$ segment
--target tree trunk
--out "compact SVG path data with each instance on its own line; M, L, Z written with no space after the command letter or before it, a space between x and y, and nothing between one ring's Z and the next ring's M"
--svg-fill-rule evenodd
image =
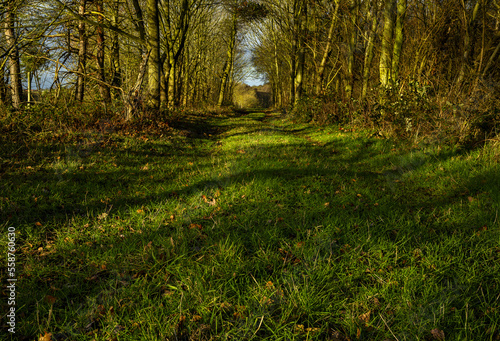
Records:
M234 10L232 21L231 32L227 49L227 59L223 71L217 104L218 107L221 107L224 101L227 86L229 82L229 78L231 74L232 69L234 60L234 54L235 42L237 27L237 14Z
M298 52L297 67L295 81L295 98L294 100L295 104L299 102L303 95L304 72L305 68L305 54L306 50L305 41L305 34L307 26L307 4L305 0L302 0L299 11L299 27Z
M160 72L161 68L160 63L160 45L159 41L160 37L159 30L159 21L158 0L147 0L147 10L148 36L147 41L148 49L150 52L150 56L148 66L148 103L151 108L158 109L160 102Z
M0 105L2 105L2 106L6 104L7 90L7 86L5 83L5 73L4 66L2 65L0 65Z
M358 4L358 0L351 0L349 8L350 12L350 35L348 48L347 69L347 74L345 88L346 98L350 99L352 95L354 79L354 58L355 50L357 42L357 30Z
M364 101L366 97L368 89L368 85L373 57L373 52L374 44L373 42L377 25L377 1L373 0L371 4L371 8L368 13L367 21L370 22L371 26L369 30L366 34L367 38L365 53L363 72L362 86L361 101Z
M101 26L97 26L97 51L96 55L97 63L98 78L100 81L99 85L100 93L102 99L104 103L108 103L111 101L110 90L106 84L105 69L104 65L105 53L105 40L104 31ZM98 13L102 13L102 15L98 15L98 22L102 23L104 18L103 9L103 4L102 0L96 0L96 9Z
M168 71L167 88L168 100L168 104L169 108L174 106L175 98L176 92L175 94L176 86L176 61L172 50L171 48L168 54L168 67L169 73Z
M324 73L327 61L331 54L332 50L332 46L333 34L337 19L338 12L339 6L340 8L339 0L335 0L335 9L332 16L328 33L327 42L322 58L317 70L316 75L316 95L323 93L324 89L323 87Z
M78 66L77 71L77 79L75 93L75 97L78 102L83 102L85 89L85 75L86 63L87 47L87 43L86 26L84 21L80 21L78 26L79 38ZM80 0L79 15L85 16L87 0Z
M141 63L139 67L139 71L136 82L131 90L130 90L125 99L125 120L131 120L135 112L141 104L140 96L141 88L143 81L147 68L148 61L150 57L151 51L144 54Z
M391 77L394 82L399 82L399 68L401 57L402 48L404 39L404 33L403 31L404 27L404 23L407 7L407 0L397 0L397 16L395 25L394 38L394 43L392 59L392 66Z
M391 51L393 31L394 26L393 13L393 8L394 0L386 0L384 6L384 26L383 30L380 56L379 69L379 74L381 86L381 91L380 102L383 104L385 101L385 92L386 88L390 85L391 79Z
M275 106L278 107L283 107L282 94L281 75L281 71L278 52L278 42L275 31L274 26L274 21L271 21L271 31L273 42L273 46L274 68L274 74L275 78L273 90Z
M300 27L299 18L300 4L298 3L303 0L294 0L293 5L293 28L292 49L290 59L290 104L293 105L297 102L296 97L296 88L297 66L297 54L299 42L299 31Z
M112 85L115 87L121 87L122 83L122 76L120 62L120 49L118 33L113 31L111 34L111 66L113 71L112 80ZM119 7L120 3L119 0L116 0L114 12L112 18L112 25L117 27L117 20L119 13ZM118 98L118 94L117 89L113 89L113 96L115 99Z
M480 6L482 0L477 0L472 13L472 14L469 20L466 11L468 10L463 6L465 21L466 19L465 25L464 44L463 49L462 62L460 67L459 74L456 81L456 85L460 88L465 78L466 69L469 65L469 63L473 42L474 44L474 39L471 40L471 33L473 33L476 19L479 12Z
M19 53L15 33L15 14L12 1L8 1L6 14L4 25L6 38L9 50L8 58L10 73L10 82L12 105L15 109L20 109L22 98L22 86L20 68Z

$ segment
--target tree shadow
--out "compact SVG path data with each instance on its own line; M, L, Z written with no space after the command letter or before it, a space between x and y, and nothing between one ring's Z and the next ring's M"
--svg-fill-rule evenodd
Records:
M212 152L200 143L185 144L181 142L173 147L171 142L146 142L130 148L120 145L104 144L89 151L101 165L94 167L86 161L88 156L78 155L67 158L60 167L42 167L32 172L2 173L2 190L10 200L2 199L2 215L8 218L7 224L21 228L18 242L20 246L33 234L43 235L47 241L56 238L59 227L81 218L98 226L105 219L120 221L132 212L172 202L191 207L175 228L145 228L141 234L127 234L123 237L110 236L100 239L100 243L111 245L132 244L144 249L151 240L155 257L145 260L143 268L154 268L160 262L173 262L175 257L192 258L210 250L213 245L229 242L244 251L244 256L260 262L258 253L262 248L278 251L285 244L301 241L314 226L327 226L336 221L332 218L341 211L345 220L344 233L318 243L318 256L325 259L338 257L351 229L367 229L367 233L387 242L406 241L413 248L422 243L438 243L440 236L451 236L458 230L473 228L486 221L497 222L492 212L499 212L500 173L486 171L470 177L466 183L447 192L435 194L432 182L413 184L411 174L424 166L437 165L457 156L459 152L446 152L431 156L421 155L410 158L403 156L394 164L394 155L380 153L381 149L366 141L360 141L357 149L352 150L352 142L339 137L320 146L308 141L286 144L287 154L282 145L263 143L254 146L255 150L234 158L234 168L230 174L222 175L209 158ZM427 222L426 229L418 229L418 224L389 227L376 222L393 216L410 217L421 211L441 210L470 201L469 196L485 205L476 214L462 219L463 225ZM76 270L71 278L58 279L59 283L82 282L81 286L58 304L58 309L69 309L76 302L85 305L87 297L100 297L102 288L97 283L111 278L129 283L142 277L124 280L119 273L124 271L111 266L107 269L85 267L80 274ZM217 119L208 122L200 118L173 123L174 127L195 132L187 138L206 139L206 133L218 136L234 126L220 127ZM235 275L261 281L283 274L284 269L304 274L310 264L305 260L302 265L284 264L282 268L269 269L262 264L254 268L243 268ZM36 303L49 292L57 273L49 273L46 278L33 279L31 287L37 294L23 292L19 304L35 312ZM225 189L252 185L261 185L267 196L223 199ZM186 235L186 244L181 254L174 255L165 251L168 247L157 244L180 232ZM235 136L260 131L283 134L307 133L311 128L287 130L266 127L226 136ZM86 249L80 240L74 253L70 247L50 260L52 265L65 261L61 257L75 257ZM280 162L266 163L265 168L245 168L255 158L268 157L274 161L279 156ZM202 198L217 190L221 192L222 204L211 205ZM317 207L311 207L300 201L308 189L316 197ZM193 172L189 183L178 183L179 173ZM296 196L283 195L282 187L297 189ZM50 145L39 146L41 153L53 153ZM238 215L245 211L244 223L229 218ZM360 220L374 223L365 227L356 227ZM203 230L190 229L191 224L206 225ZM162 171L161 162L168 162L172 167ZM196 209L188 200L199 200ZM104 251L95 246L95 257ZM304 162L298 165L297 156ZM302 188L304 183L311 188Z

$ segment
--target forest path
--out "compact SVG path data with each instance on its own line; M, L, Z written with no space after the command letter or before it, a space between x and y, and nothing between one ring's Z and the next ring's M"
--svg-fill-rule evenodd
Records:
M500 166L488 149L467 154L445 149L409 149L361 131L353 131L337 125L321 127L308 124L294 124L274 112L251 111L223 114L189 113L170 123L165 135L109 135L99 144L75 141L58 146L35 144L43 158L25 158L17 169L2 174L0 212L19 233L19 287L18 305L25 315L19 331L31 341L39 331L38 305L54 310L54 321L49 330L60 335L101 334L103 340L116 333L127 339L181 339L315 339L342 340L360 338L373 340L404 339L409 335L422 339L443 329L447 339L488 339L484 325L499 325L499 316L480 313L498 306L500 270L497 215L500 208ZM473 338L459 322L468 320L481 337ZM81 317L84 310L96 323ZM53 296L57 303L48 305L47 298ZM125 309L116 302L127 302Z

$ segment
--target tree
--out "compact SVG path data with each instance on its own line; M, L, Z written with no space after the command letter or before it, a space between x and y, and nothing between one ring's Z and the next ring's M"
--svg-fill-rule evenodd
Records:
M14 0L7 0L5 4L5 13L4 30L7 46L10 76L10 82L12 105L15 109L20 109L22 100L22 91L21 73L18 43L15 30L16 28L16 11L19 4Z
M158 0L147 0L147 19L148 29L147 46L149 51L151 51L148 67L148 88L149 104L154 108L158 108L160 104L160 72L161 68L160 61L160 32L159 19Z
M96 55L98 76L100 92L101 97L104 103L108 103L111 101L111 97L109 87L106 82L105 71L105 41L104 28L101 26L97 26L97 51ZM95 0L96 8L98 17L97 21L102 23L104 19L103 0Z
M331 15L330 24L325 48L323 52L321 60L316 72L316 94L320 94L324 91L324 87L323 83L324 79L324 75L327 63L332 51L333 40L333 36L334 30L336 26L338 16L338 12L340 5L340 0L335 0L335 8Z
M75 98L80 102L82 102L84 98L85 88L86 58L87 58L87 37L85 21L80 19L78 26L79 42L78 55L77 78L75 89ZM80 0L78 14L83 18L85 17L86 13L87 0Z

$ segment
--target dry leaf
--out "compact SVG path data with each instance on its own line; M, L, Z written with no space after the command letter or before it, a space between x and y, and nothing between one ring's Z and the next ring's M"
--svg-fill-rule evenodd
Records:
M434 339L437 340L445 340L445 335L443 330L440 330L436 328L436 329L431 330L431 333Z
M137 212L139 214L143 214L144 212L144 210L140 209L138 209Z
M52 337L52 333L49 333L45 332L45 335L40 335L39 339L37 340L40 341L50 341L52 340L51 335Z
M369 323L371 311L367 311L369 312L363 314L359 316L359 319L365 323L366 324L368 324Z
M36 222L35 225L40 227L41 226L43 225L39 222Z
M189 225L189 229L195 229L202 230L202 225L198 224L195 224L193 223Z
M54 304L56 300L56 298L50 295L47 295L45 298L49 304Z
M152 249L152 241L151 241L144 247L144 251L149 250L151 247Z

